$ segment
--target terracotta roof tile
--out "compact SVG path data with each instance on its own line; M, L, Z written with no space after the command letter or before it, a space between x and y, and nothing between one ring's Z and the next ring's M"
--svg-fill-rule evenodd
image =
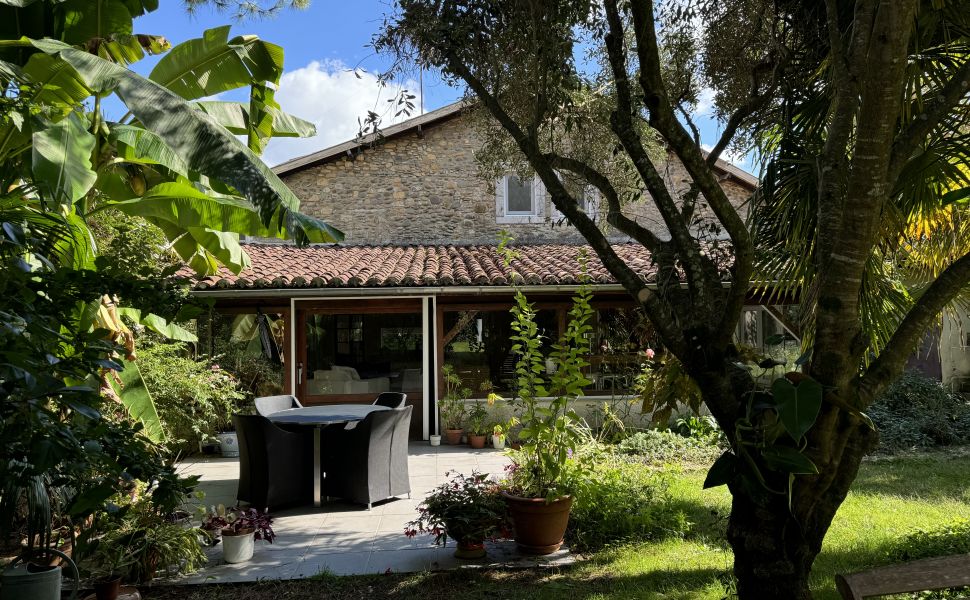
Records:
M495 246L464 246L446 245L430 246L398 245L374 246L312 246L300 248L291 245L247 244L243 246L250 257L251 267L236 275L222 267L217 274L197 279L187 267L178 274L191 280L196 290L215 289L389 287L508 286L512 278L529 285L574 285L580 282L581 270L579 257L584 248L587 256L587 274L593 284L615 284L615 280L587 246L560 244L523 245L514 247L519 256L507 267ZM638 243L614 244L614 250L648 282L657 280L657 268L647 250Z

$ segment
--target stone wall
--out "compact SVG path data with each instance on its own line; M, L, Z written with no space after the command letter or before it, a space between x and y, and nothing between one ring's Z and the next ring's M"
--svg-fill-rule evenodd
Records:
M282 176L283 180L301 200L301 212L318 217L343 230L346 244L449 244L496 244L500 230L506 229L520 242L582 242L581 238L570 225L556 222L548 196L542 222L499 224L496 219L495 181L480 178L474 155L481 143L474 129L462 116L425 128L422 134L408 133L367 149L354 158L344 157ZM645 202L628 208L629 214L663 236L663 224L651 202ZM686 174L680 162L670 162L662 167L671 189L680 191L686 188ZM732 200L740 205L748 197L748 190L733 182L725 182L724 186ZM614 233L610 236L617 241L625 240Z

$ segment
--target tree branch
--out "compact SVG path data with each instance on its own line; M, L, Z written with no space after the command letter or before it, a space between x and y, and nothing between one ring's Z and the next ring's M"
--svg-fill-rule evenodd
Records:
M737 318L743 308L753 271L754 249L746 224L730 201L710 167L705 160L699 147L695 145L681 123L676 118L666 93L660 65L660 57L653 12L653 2L633 2L629 4L632 15L640 70L640 83L651 126L658 130L679 158L693 181L730 237L734 253L734 262L731 268L733 284L727 295L727 300L718 323L716 343L725 343L733 337Z
M687 285L702 298L711 299L703 275L703 259L699 246L690 233L664 181L650 159L637 133L633 119L634 110L626 66L625 52L623 46L623 27L615 0L606 0L604 4L609 28L605 41L616 90L616 109L611 116L611 128L632 160L678 249L687 279Z
M966 254L947 267L926 290L920 297L901 322L883 350L861 377L858 382L858 388L865 392L865 400L862 408L873 400L902 370L909 356L929 327L942 311L970 282L970 254Z
M591 166L579 160L553 153L547 153L542 156L555 168L571 172L580 176L597 189L607 201L608 208L607 221L623 233L629 236L657 255L664 243L652 232L622 213L622 209L618 194L609 179Z
M554 204L585 238L604 265L632 296L641 303L668 348L676 353L685 352L686 346L683 334L669 308L660 297L648 288L639 275L619 257L606 237L591 218L578 208L578 204L565 188L550 164L544 160L537 140L528 136L502 106L497 99L477 77L456 57L448 51L443 53L450 70L459 76L479 99L488 111L512 137L550 193Z

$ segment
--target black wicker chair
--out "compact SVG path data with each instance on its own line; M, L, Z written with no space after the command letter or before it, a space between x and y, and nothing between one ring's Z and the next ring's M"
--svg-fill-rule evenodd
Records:
M407 397L406 393L392 392L382 392L372 404L375 405L385 406L392 409L400 409L404 407Z
M257 413L264 417L276 412L293 408L302 408L302 405L294 395L276 395L278 396L257 397L254 401Z
M239 441L240 457L240 471L237 495L237 501L245 502L261 510L308 503L312 501L313 449L312 427L296 431L283 430L263 416L235 414L233 420Z
M373 502L411 493L408 469L408 438L412 407L407 405L402 409L371 412L352 429L324 430L325 469L324 490L327 497L337 497L366 505L369 510Z

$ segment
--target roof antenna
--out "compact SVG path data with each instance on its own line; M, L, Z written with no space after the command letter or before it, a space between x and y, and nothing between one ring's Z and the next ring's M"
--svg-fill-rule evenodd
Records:
M419 66L419 92L420 96L419 100L420 104L420 114L423 115L425 111L424 110L424 103L423 80L423 66Z

